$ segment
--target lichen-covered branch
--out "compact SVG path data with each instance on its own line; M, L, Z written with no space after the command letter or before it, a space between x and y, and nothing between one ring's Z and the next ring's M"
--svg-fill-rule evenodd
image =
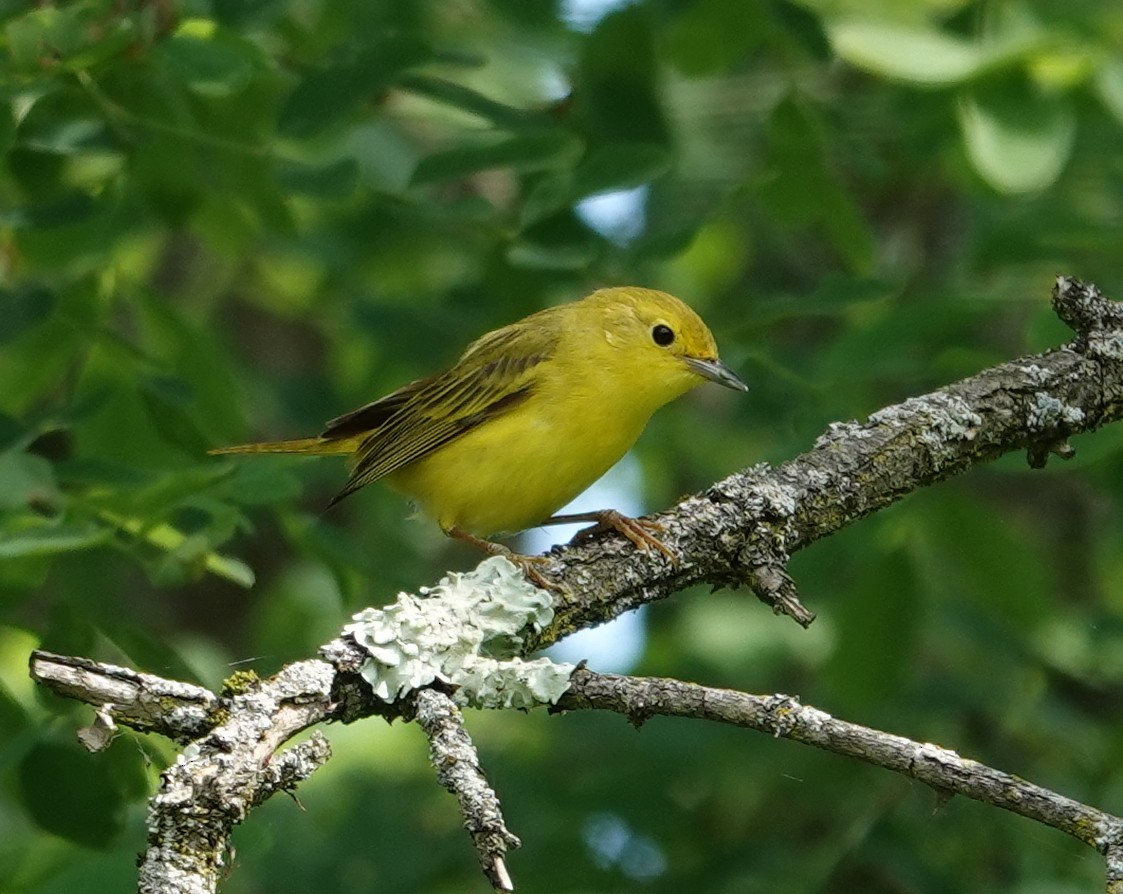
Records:
M322 720L330 709L330 690L335 670L324 661L303 661L288 666L269 679L249 683L242 692L223 698L223 721L190 745L162 775L160 789L150 802L147 824L149 841L140 863L138 894L207 894L216 890L233 827L243 821L250 810L279 790L290 790L322 765L331 756L328 742L319 734L277 755L278 748L296 733Z
M556 603L554 620L527 642L536 648L697 583L734 586L745 582L777 611L806 624L811 620L784 569L788 555L916 491L1012 451L1027 451L1031 465L1041 465L1047 455L1071 456L1068 437L1094 430L1123 416L1123 307L1102 297L1094 286L1060 276L1052 299L1060 317L1077 331L1075 340L1055 350L1010 361L938 390L880 410L864 422L833 423L809 451L775 468L762 464L733 475L655 517L664 528L659 537L681 557L676 565L657 553L640 553L614 534L552 552L553 562L536 567L546 577L566 587Z
M461 706L526 708L553 702L565 691L572 667L543 658L528 660L523 657L525 632L535 633L553 618L552 594L533 585L516 565L499 556L486 559L470 572L452 572L433 587L423 588L419 594L401 593L393 603L381 609L365 608L343 629L340 642L327 644L321 653L330 659L353 642L364 652L363 661L355 668L379 699L390 704L407 693L435 682L449 684Z
M409 700L407 717L416 721L429 740L430 760L437 772L438 781L455 796L482 869L496 891L511 892L514 887L504 860L507 851L520 846L520 840L507 829L498 798L488 782L480 766L477 751L465 728L460 710L448 695L433 689L417 690Z
M336 670L324 660L293 663L266 681L247 674L238 690L217 695L204 688L85 659L35 652L30 659L31 676L55 693L91 704L96 710L96 723L79 735L92 751L106 746L117 723L148 732L158 732L188 744L175 763L163 772L159 790L149 802L148 844L139 864L139 894L210 894L217 889L232 828L244 820L249 811L276 792L291 790L329 759L331 748L320 733L284 751L277 751L291 736L329 717L334 706L330 694Z
M778 737L787 738L879 766L925 783L942 792L958 794L1014 812L1064 832L1106 855L1123 847L1123 818L1111 815L931 743L923 743L839 719L786 695L753 695L737 691L713 688L666 678L641 678L610 674L599 674L580 667L573 676L570 689L553 710L601 709L621 713L637 726L652 716L691 717L751 728Z
M141 732L155 732L177 741L187 741L208 731L214 726L214 715L220 703L216 695L205 688L79 657L64 656L39 651L32 654L29 666L32 678L60 696L76 699L95 706L100 710L93 726L84 731L83 742L95 752L107 745L115 724L119 723Z

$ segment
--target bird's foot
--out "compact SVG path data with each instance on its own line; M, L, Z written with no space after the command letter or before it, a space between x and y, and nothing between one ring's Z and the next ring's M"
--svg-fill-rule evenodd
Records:
M662 553L676 567L679 563L679 556L656 536L666 530L666 526L657 521L643 518L632 518L612 509L593 511L593 512L554 516L546 520L544 524L570 523L585 521L595 522L589 527L581 530L570 541L574 544L584 542L592 536L605 530L613 530L623 535L638 549L645 552L653 549Z
M499 553L521 569L525 577L537 587L556 592L565 592L565 587L559 583L546 578L537 568L550 563L550 559L544 556L528 556L516 553L508 549L506 553Z
M539 588L563 593L565 589L560 583L548 579L540 572L539 568L550 563L550 559L544 556L528 556L517 553L506 546L477 536L457 527L443 529L446 535L471 545L493 556L502 556L518 567L529 581Z

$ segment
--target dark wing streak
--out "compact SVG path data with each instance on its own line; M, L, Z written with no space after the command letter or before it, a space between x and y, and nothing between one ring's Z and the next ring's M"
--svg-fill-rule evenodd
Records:
M320 436L329 440L336 440L372 431L379 428L391 418L412 398L432 383L436 377L428 377L411 382L389 394L329 421Z
M443 374L415 380L387 395L329 421L320 436L325 439L334 440L374 431L382 427L415 399L422 405L436 407L441 405L445 396L460 386L462 397L455 404L445 404L443 415L452 415L466 407L474 396L470 387L463 387L465 383L463 368L478 363L477 357L482 353L492 355L516 345L522 334L523 324L515 324L484 335L470 346L454 367ZM470 375L485 379L500 371L509 363L515 363L519 373L547 358L539 354L524 358L502 355L497 359L477 366Z

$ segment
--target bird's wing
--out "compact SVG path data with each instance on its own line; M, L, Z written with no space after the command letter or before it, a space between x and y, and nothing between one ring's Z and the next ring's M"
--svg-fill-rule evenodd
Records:
M488 420L524 402L533 392L536 367L551 358L557 339L538 333L531 339L519 323L490 333L473 344L453 368L437 376L415 382L392 394L329 423L325 436L337 431L354 434L367 429L372 421L376 426L358 448L350 478L342 491L332 500L333 504L356 490L428 454Z
M382 426L400 410L412 397L432 384L436 376L423 379L415 380L387 395L329 421L319 437L329 440L337 440L368 433Z

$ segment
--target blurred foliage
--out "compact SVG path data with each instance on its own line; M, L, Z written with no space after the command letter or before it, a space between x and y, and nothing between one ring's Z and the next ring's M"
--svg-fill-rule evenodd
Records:
M1123 295L1123 12L1115 1L651 0L623 3L534 0L80 0L0 3L0 891L36 893L126 891L143 841L143 799L173 751L167 743L126 733L103 755L78 753L72 734L88 713L36 692L25 676L28 651L40 645L215 684L236 664L264 673L309 654L355 610L475 562L378 487L322 514L344 471L333 460L210 460L205 448L255 437L294 436L451 360L474 335L602 284L639 283L676 291L705 314L731 363L754 385L748 398L704 388L660 413L637 449L648 506L658 507L735 469L801 452L823 428L1068 336L1047 307L1053 275L1064 271ZM843 717L945 745L1109 810L1123 811L1123 436L1111 429L1077 440L1078 459L1031 474L1017 455L910 498L795 557L792 569L820 620L804 633L743 594L688 592L645 613L644 654L635 669L759 692L787 691ZM617 716L471 716L471 727L524 848L510 860L521 891L1066 892L1101 888L1100 858L1062 835L958 798L949 804L893 775L762 736L681 721L653 721L638 734ZM277 797L240 830L227 892L483 890L453 803L433 782L417 730L371 723L330 731L338 756L299 793L305 812Z

